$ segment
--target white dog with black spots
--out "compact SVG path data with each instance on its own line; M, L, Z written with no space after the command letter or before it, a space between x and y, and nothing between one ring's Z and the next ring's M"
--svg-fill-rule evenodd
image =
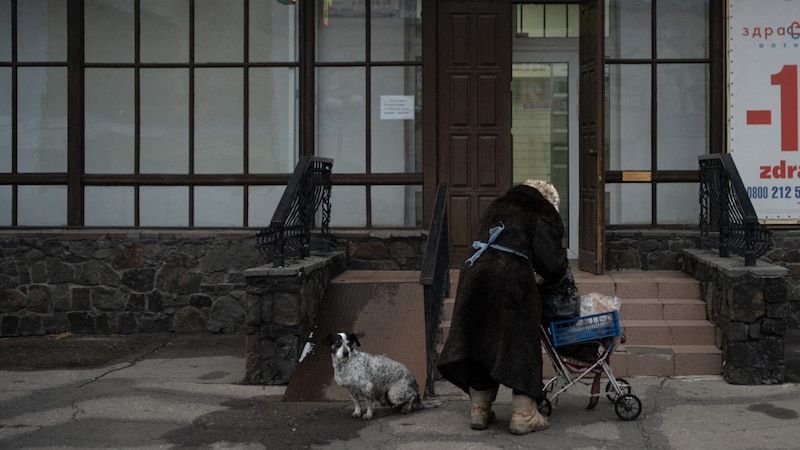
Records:
M338 333L326 335L323 344L330 345L335 382L348 391L355 407L351 417L372 420L374 400L378 400L381 405L394 408L402 413L408 413L414 410L425 408L421 400L418 384L410 370L402 364L387 357L358 351L353 347L361 345L355 334ZM366 411L363 415L359 397L365 398Z

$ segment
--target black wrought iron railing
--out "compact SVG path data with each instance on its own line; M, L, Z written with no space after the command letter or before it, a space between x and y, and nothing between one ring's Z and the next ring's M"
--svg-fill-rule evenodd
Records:
M319 231L320 247L327 250L330 243L331 191L331 172L333 163L333 159L311 156L303 156L299 161L276 208L269 226L258 233L256 246L268 261L279 267L285 265L286 258L291 257L303 258L309 256L312 249L312 236L311 231L314 226L316 216L319 211Z
M772 246L771 233L764 225L760 223L731 155L725 154L699 155L700 177L700 248L718 247L720 257L728 257L731 252L744 257L746 266L756 266L756 259L766 253ZM716 218L718 232L712 233L712 218Z
M423 287L424 298L427 368L426 395L431 396L435 395L434 384L434 370L437 361L436 348L442 317L444 299L450 296L449 256L449 234L447 214L447 199L449 188L446 182L438 185L431 224L423 258L420 276L420 283Z

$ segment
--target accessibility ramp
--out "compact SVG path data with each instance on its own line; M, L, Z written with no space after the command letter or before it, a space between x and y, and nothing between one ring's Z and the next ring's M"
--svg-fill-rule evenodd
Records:
M301 357L285 391L283 401L290 402L313 402L350 400L347 391L335 384L329 347L321 343L327 334L343 332L356 334L362 344L358 351L387 356L406 365L417 379L421 394L425 392L427 376L423 287L419 284L419 271L346 271L331 281L319 310L316 323L306 345L307 351Z

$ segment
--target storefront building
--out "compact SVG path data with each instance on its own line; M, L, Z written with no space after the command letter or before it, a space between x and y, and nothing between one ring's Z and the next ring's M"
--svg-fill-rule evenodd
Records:
M676 247L696 245L698 222L698 155L728 151L728 72L729 4L713 0L448 1L398 0L0 0L0 226L7 237L106 232L172 242L205 232L244 236L266 226L299 156L316 155L334 159L331 227L336 235L405 232L425 237L437 184L448 183L452 259L458 262L470 249L475 225L484 206L511 186L531 178L551 180L559 190L570 255L589 273L617 269L677 269ZM782 225L790 242L796 227ZM780 262L800 266L782 253Z

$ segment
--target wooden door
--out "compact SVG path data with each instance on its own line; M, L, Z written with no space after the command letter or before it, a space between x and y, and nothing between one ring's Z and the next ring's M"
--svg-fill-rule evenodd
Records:
M604 221L605 197L604 190L604 110L603 9L603 0L581 0L580 9L580 43L579 58L580 62L579 133L579 190L580 196L579 219L579 268L584 271L596 274L604 274Z
M511 33L510 5L504 2L486 3L455 1L439 2L437 26L437 60L438 180L449 183L449 216L451 252L451 266L458 267L473 252L471 245L480 216L490 202L505 192L511 185L511 147L510 143L511 105L510 89Z

